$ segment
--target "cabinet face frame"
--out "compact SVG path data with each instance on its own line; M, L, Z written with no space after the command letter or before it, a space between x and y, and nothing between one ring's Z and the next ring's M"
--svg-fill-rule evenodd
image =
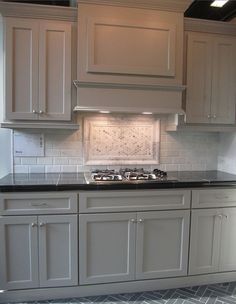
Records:
M19 216L15 217L0 217L0 244L1 242L0 251L0 270L1 268L0 275L1 289L17 289L34 288L39 287L38 268L38 241L37 220L37 216ZM16 250L20 246L22 251L24 249L29 258L26 265L21 261L16 267L13 271L16 272L16 277L20 271L21 267L24 269L29 267L29 275L28 279L16 280L10 281L8 273L9 261L11 255L15 256L16 252L17 251L11 252L7 248L9 242L8 238L7 227L10 226L15 226L16 228L21 225L28 226L28 235L26 236L28 239L28 247L22 243L22 239L14 240L14 244L11 244L11 246L16 246Z

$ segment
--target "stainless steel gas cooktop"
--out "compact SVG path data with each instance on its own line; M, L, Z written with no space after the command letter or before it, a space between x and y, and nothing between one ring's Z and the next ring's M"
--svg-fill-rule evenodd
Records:
M85 177L86 181L88 184L105 182L110 182L115 183L113 182L122 183L129 183L140 182L138 183L147 182L155 182L174 181L175 179L171 177L168 176L167 172L157 169L152 170L154 171L149 171L142 168L121 168L121 169L117 171L113 170L105 169L107 170L100 170L98 169L93 171L89 173L85 173Z

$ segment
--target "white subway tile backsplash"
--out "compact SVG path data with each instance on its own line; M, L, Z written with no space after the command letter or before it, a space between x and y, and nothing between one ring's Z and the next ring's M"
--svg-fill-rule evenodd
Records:
M43 165L31 165L33 166L29 166L29 173L45 173L45 166Z
M24 165L35 165L37 163L37 159L34 157L25 157L21 159L21 164Z
M75 173L79 170L77 170L77 166L75 165L63 165L65 166L61 166L61 172L71 173Z
M55 173L53 172L57 173L61 172L61 168L60 165L46 165L45 168L45 173Z
M53 164L58 165L64 165L69 164L69 158L65 157L55 157L53 160Z
M81 158L75 157L71 158L69 158L69 165L82 165L83 164L83 160L81 156Z
M19 157L15 157L14 160L14 165L20 165L21 163L21 158Z
M29 173L29 167L25 165L18 165L14 166L14 173Z
M44 165L52 165L53 163L53 158L51 157L41 157L37 158L37 164Z
M228 171L236 170L235 152L236 150L236 136L228 135L219 137L218 133L180 132L165 132L167 115L158 115L157 118L161 120L160 151L160 164L146 165L153 169L157 167L163 170L171 171L210 170L217 170L219 141L221 144L218 169ZM14 164L15 172L20 173L37 173L68 172L78 172L89 171L97 166L84 166L83 144L82 140L83 128L77 131L63 130L49 130L45 131L45 157L32 158L30 157L14 157ZM121 165L107 165L105 160L103 165L98 168L113 168L118 169ZM232 141L234 143L230 152L226 154L226 146L229 146ZM131 166L143 167L147 166L140 164ZM127 166L123 163L123 167Z

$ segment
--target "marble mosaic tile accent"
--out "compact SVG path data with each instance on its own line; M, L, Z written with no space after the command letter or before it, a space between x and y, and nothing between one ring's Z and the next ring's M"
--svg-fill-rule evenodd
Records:
M84 125L84 133L85 165L98 165L109 164L120 165L125 164L129 165L134 164L159 164L159 149L160 127L160 121L151 116L150 118L127 116L119 116L115 116L95 117L85 118Z
M45 301L25 302L21 302L20 304L47 304L86 304L122 304L120 303L127 304L232 304L236 303L236 282L229 283L225 283L201 286L162 290L152 291L146 292L111 295L94 296L88 297L76 298Z

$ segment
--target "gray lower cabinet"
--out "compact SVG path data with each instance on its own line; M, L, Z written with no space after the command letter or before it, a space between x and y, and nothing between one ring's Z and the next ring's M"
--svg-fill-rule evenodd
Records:
M221 237L220 256L219 271L231 271L236 270L236 208L224 208L222 214L222 228Z
M105 214L84 214L79 216L79 236L80 252L79 257L80 279L79 277L80 284L87 284L134 280L135 276L135 229L136 213L109 213Z
M37 220L37 216L18 216L16 217L0 217L0 286L0 290L15 289L34 288L39 286L38 271L38 241Z
M78 285L77 240L77 215L50 215L48 216L10 216L0 217L0 241L1 245L0 250L1 257L0 262L0 289L20 289L40 287L65 286Z
M221 208L208 209L192 210L190 245L189 270L189 274L193 275L198 274L232 271L236 270L236 237L235 233L236 229L236 208Z
M127 213L87 214L80 215L79 222L80 254L80 284L87 284L125 281L137 279L142 279L172 277L186 275L187 271L189 228L189 211L185 210L179 210L177 211L167 211L149 212Z
M137 231L136 254L136 279L145 279L181 276L187 275L189 235L189 222L190 212L187 210L180 210L178 211L144 212L138 213L137 220Z

